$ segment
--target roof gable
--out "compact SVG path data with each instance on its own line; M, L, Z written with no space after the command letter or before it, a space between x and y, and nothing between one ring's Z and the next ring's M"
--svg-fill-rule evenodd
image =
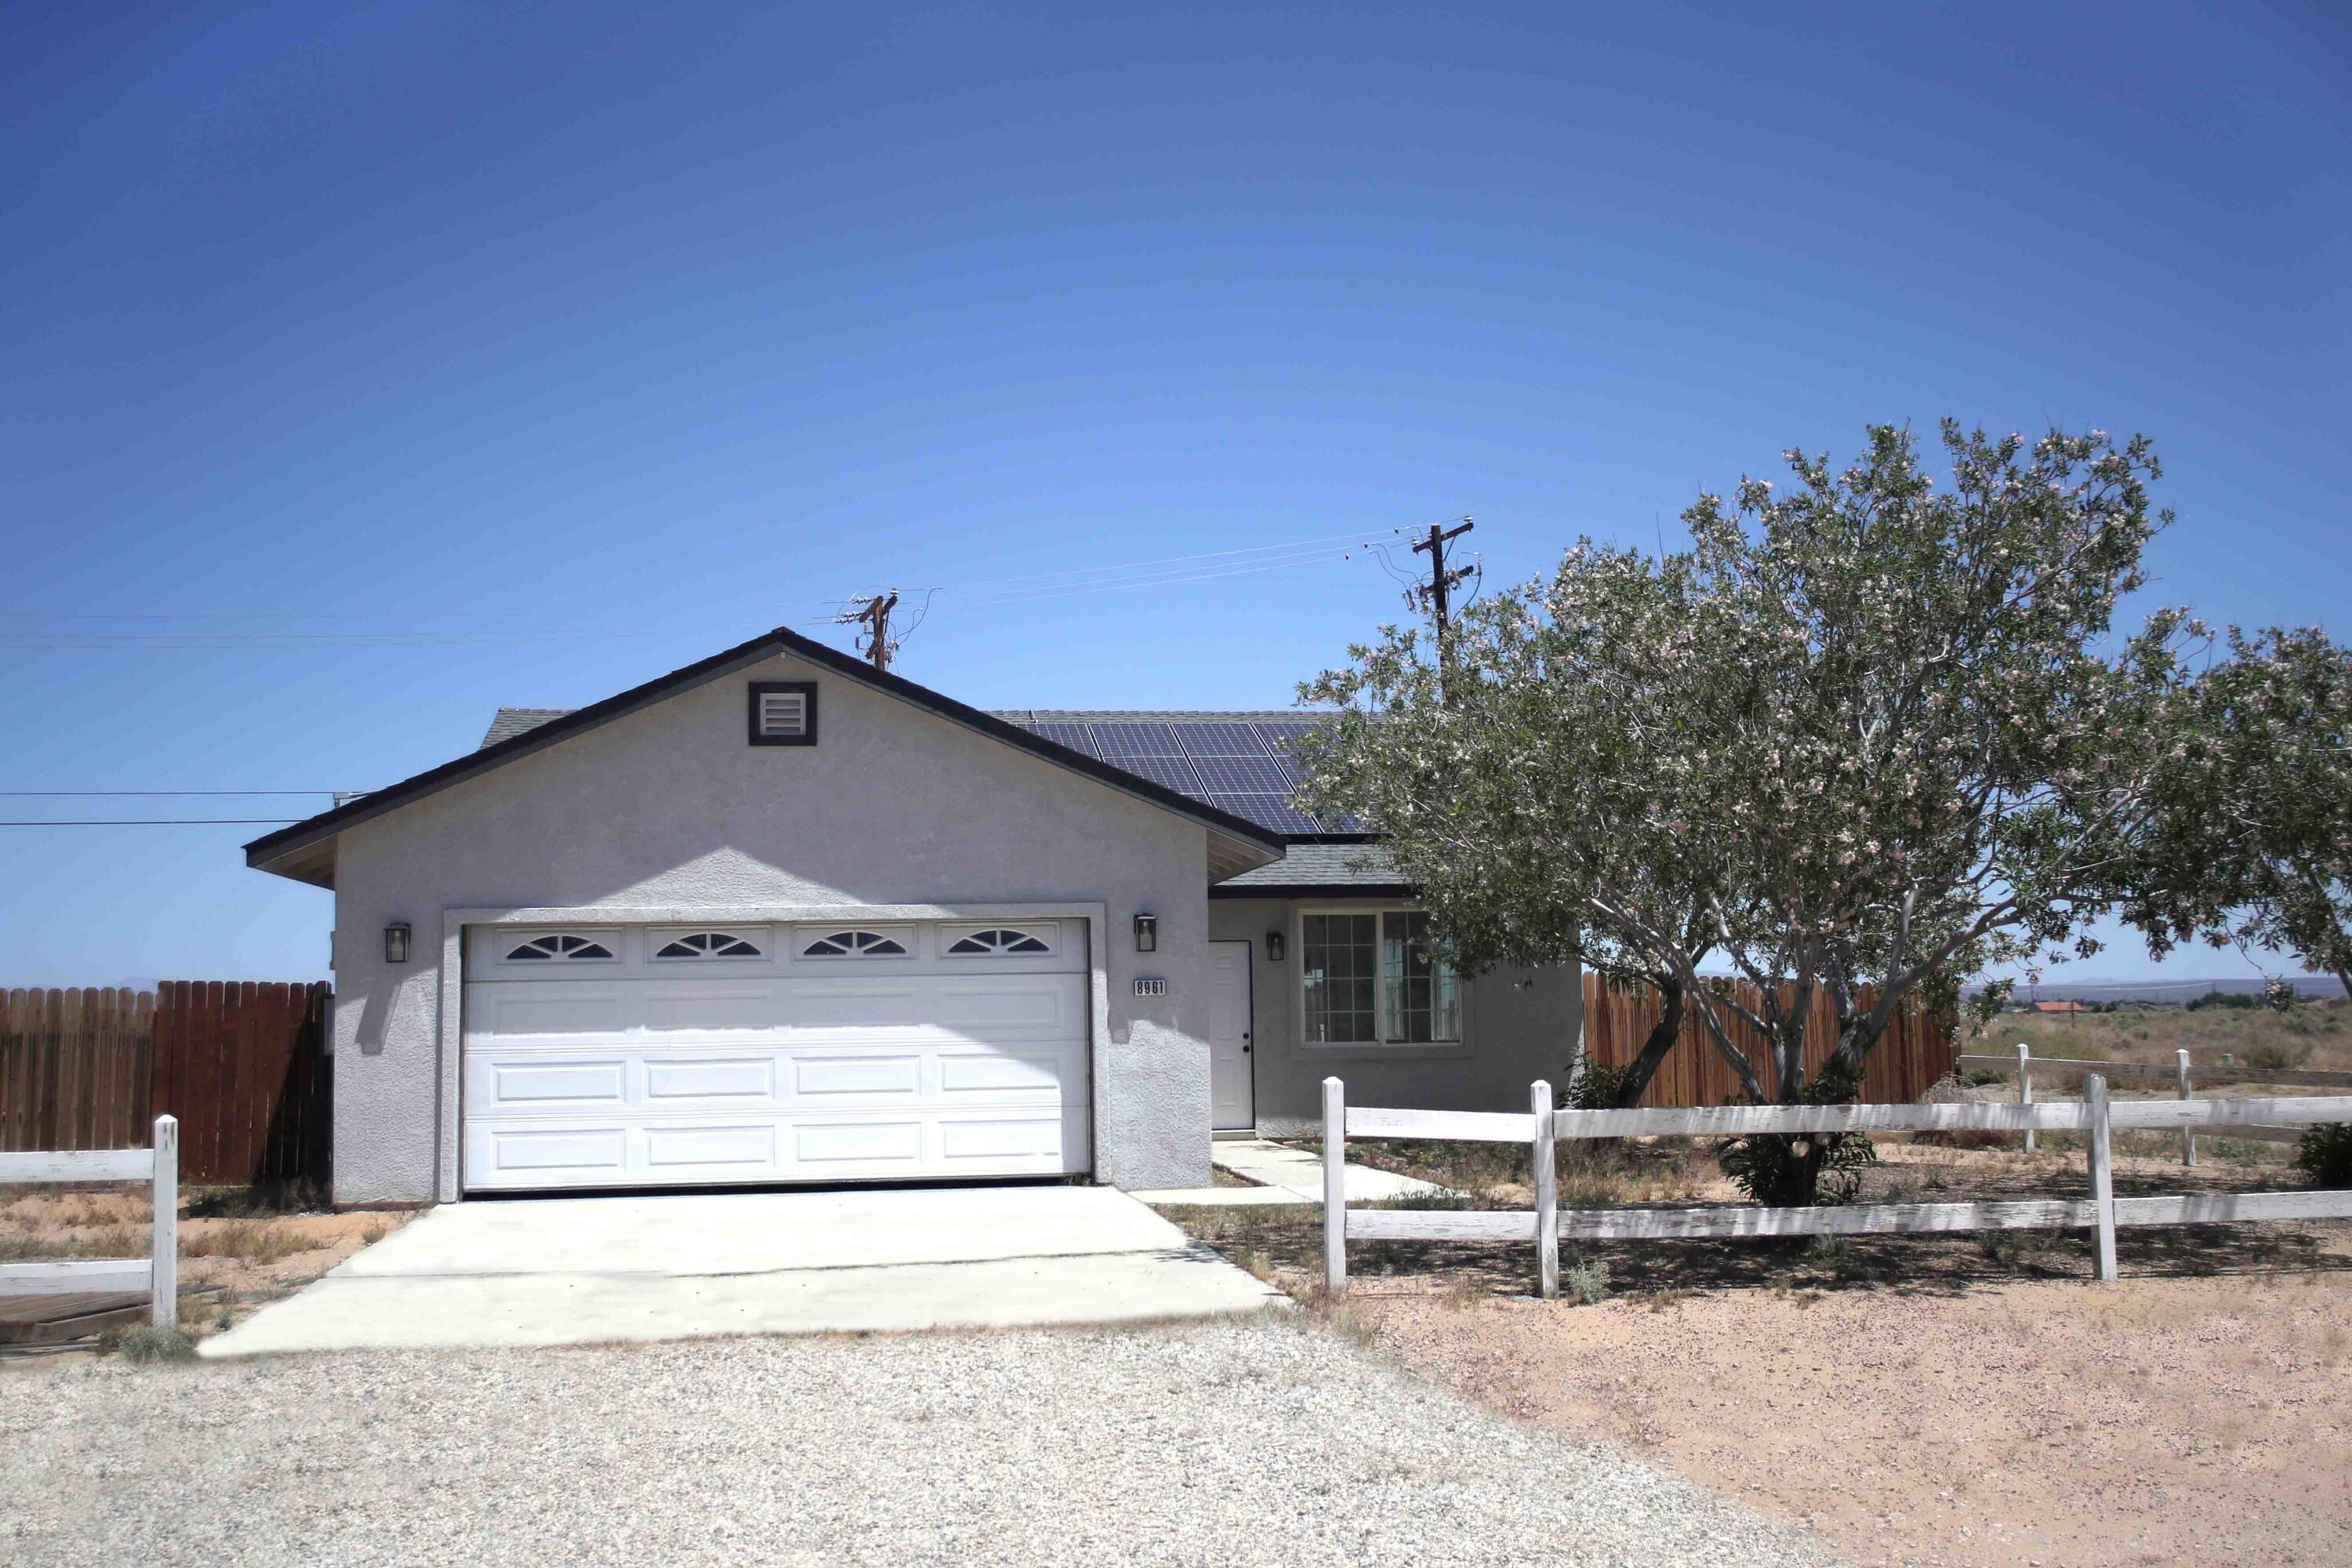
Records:
M990 716L1094 759L1130 777L1170 789L1204 805L1247 820L1291 843L1352 842L1368 837L1353 818L1316 818L1290 804L1303 775L1292 752L1297 740L1323 720L1316 714L1289 710L994 710ZM500 708L484 737L486 748L566 716L562 710Z
M782 627L578 710L501 710L479 750L252 841L245 847L248 866L331 886L331 844L341 831L666 700L675 694L749 668L778 654L788 654L1074 772L1204 826L1212 833L1212 859L1234 871L1266 863L1280 854L1281 836L1263 826L990 713L972 708Z

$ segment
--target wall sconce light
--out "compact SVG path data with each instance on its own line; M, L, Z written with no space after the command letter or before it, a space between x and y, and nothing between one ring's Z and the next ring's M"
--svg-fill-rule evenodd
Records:
M1285 933L1277 929L1266 931L1265 939L1265 953L1269 962L1282 962L1285 951Z
M1139 913L1134 916L1133 926L1135 947L1138 952L1151 952L1156 951L1157 940L1157 916L1150 913Z
M383 931L384 962L390 964L406 963L409 960L411 927L408 922L396 921L387 924Z

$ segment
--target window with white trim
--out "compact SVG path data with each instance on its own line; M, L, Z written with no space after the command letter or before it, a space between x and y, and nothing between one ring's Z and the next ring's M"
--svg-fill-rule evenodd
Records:
M908 955L908 949L897 936L865 929L844 929L804 941L800 951L804 957L885 957Z
M952 956L1034 955L1049 953L1052 950L1050 942L1040 935L1021 929L1006 927L983 929L960 936L946 947L947 954Z
M1305 1005L1304 1040L1310 1045L1454 1043L1461 1039L1460 979L1451 965L1432 948L1426 911L1385 910L1303 913L1300 969Z
M662 960L685 960L762 957L762 950L750 939L725 931L705 931L681 935L663 942L654 952L653 957Z
M508 962L559 962L609 961L614 958L614 952L602 941L571 933L551 933L523 942L505 954Z

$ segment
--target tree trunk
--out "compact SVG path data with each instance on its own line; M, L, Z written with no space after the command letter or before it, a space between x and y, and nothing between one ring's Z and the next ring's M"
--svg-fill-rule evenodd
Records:
M1613 1108L1627 1109L1637 1107L1661 1065L1680 1037L1685 1012L1685 992L1680 981L1669 975L1651 975L1650 982L1658 988L1663 1001L1662 1016L1646 1038L1641 1051L1616 1085L1612 1099Z

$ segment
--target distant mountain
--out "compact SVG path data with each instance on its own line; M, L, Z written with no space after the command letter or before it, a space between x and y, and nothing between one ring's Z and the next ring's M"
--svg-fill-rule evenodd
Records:
M2211 992L2260 995L2265 989L2261 978L2234 977L2116 982L2084 981L2047 981L2032 986L2021 983L2014 993L2017 1000L2139 1001L2180 1004ZM2337 998L2346 994L2342 984L2332 977L2301 975L2291 978L2298 996L2312 999ZM1971 995L1984 987L1978 985L1967 988Z

